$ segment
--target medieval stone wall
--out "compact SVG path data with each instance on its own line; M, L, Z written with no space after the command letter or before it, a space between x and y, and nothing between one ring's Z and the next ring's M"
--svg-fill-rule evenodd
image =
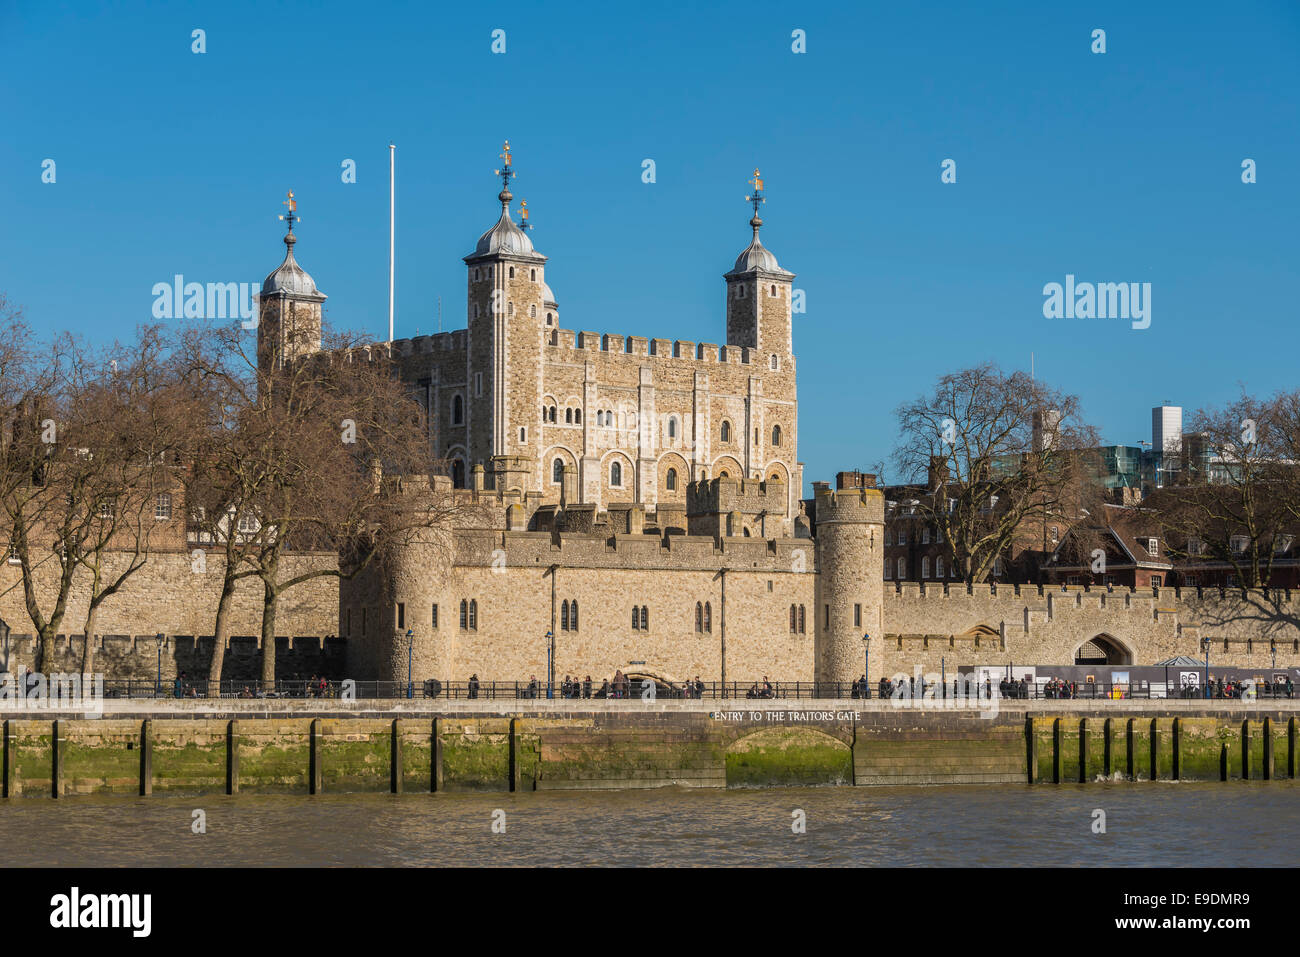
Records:
M1300 596L1275 594L1161 589L1158 595L1151 591L1090 589L1074 586L1040 589L1036 586L977 586L969 593L964 586L953 586L885 583L883 648L873 645L873 671L912 673L916 666L935 672L944 664L1071 664L1081 644L1099 638L1125 652L1129 663L1147 665L1179 655L1203 658L1202 637L1210 636L1212 664L1243 668L1300 667Z
M163 677L182 671L206 675L223 575L224 557L205 551L202 563L184 552L152 554L143 568L131 575L122 591L103 602L98 614L95 669L111 679L155 676L158 656L155 634L164 633ZM279 601L276 630L286 654L319 656L317 663L303 659L303 668L324 664L322 639L338 634L338 578L323 575L286 591ZM227 677L257 677L264 591L260 580L251 576L239 582L231 609L231 648ZM0 563L0 616L10 629L7 646L0 640L0 664L11 671L34 665L36 648L35 629L25 607L20 566ZM84 649L84 628L89 599L89 576L79 569L55 646L55 661L47 664L46 671L78 671ZM280 568L283 579L311 569L337 568L336 557L326 554L287 555ZM36 573L40 610L48 616L55 597L54 568L43 565ZM109 556L108 573L128 559L124 554Z

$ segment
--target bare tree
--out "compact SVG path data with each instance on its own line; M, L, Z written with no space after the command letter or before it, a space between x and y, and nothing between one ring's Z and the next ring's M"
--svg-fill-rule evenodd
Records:
M178 461L192 441L193 409L178 378L169 343L158 326L141 328L130 346L116 345L100 362L97 379L79 384L78 432L95 439L90 455L102 460L103 467L94 471L96 517L69 557L90 574L81 673L92 674L98 614L104 602L121 591L130 579L145 566L157 540L169 534L183 539L185 522L172 511L172 490L180 486L175 477Z
M222 469L227 516L227 576L245 577L251 568L263 584L262 639L262 682L274 684L278 603L288 590L320 577L356 576L379 555L421 529L445 526L461 508L451 494L400 495L402 482L428 487L440 464L432 453L418 403L387 360L361 354L356 337L325 334L321 353L285 363L249 352L238 329L214 330L221 360L209 363L204 373L220 379L234 420ZM287 569L286 555L299 552L327 552L347 559Z
M929 493L918 498L917 516L941 531L956 575L969 584L987 581L997 561L1016 541L1034 540L1036 530L1050 521L1068 524L1099 508L1102 494L1097 479L1097 431L1082 420L1078 397L1063 394L1022 372L1006 374L991 362L940 377L932 392L898 408L901 440L893 456L903 480L926 485Z
M1210 558L1228 564L1244 588L1267 587L1286 527L1295 521L1295 470L1287 461L1289 436L1285 399L1261 400L1243 393L1225 407L1200 409L1191 418L1182 447L1178 482L1155 493L1150 503L1157 513L1173 557L1192 560Z

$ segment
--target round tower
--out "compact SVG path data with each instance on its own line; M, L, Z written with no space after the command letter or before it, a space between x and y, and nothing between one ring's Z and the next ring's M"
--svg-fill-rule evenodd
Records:
M884 496L879 489L855 487L832 490L820 484L815 488L815 537L818 573L815 642L815 676L818 681L852 682L862 675L864 668L864 635L870 635L874 649L882 649Z
M409 674L417 687L426 679L452 680L459 610L448 593L450 545L448 532L437 529L418 529L408 541L391 549L381 573L387 606L381 614L376 653L379 679L405 683Z

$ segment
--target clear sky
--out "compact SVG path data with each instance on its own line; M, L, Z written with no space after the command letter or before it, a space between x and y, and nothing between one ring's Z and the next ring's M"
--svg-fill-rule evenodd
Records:
M439 296L444 330L464 327L464 256L499 213L493 169L504 137L514 146L516 204L526 198L566 329L722 342L725 273L749 239L746 180L757 165L767 181L764 239L808 297L793 331L800 374L800 455L808 481L887 458L897 438L896 406L926 389L939 374L987 359L1024 369L1082 398L1085 412L1111 444L1150 439L1150 408L1165 399L1188 409L1297 385L1300 200L1300 2L747 4L375 3L18 4L0 0L0 287L36 325L107 340L151 319L152 285L180 273L192 282L260 281L282 259L280 201L291 187L300 201L298 258L328 296L326 315L336 326L386 335L388 141L398 144L397 336L436 331ZM1151 327L1137 331L1125 320L1043 318L1045 283L1079 281L1152 283ZM1242 161L1255 160L1258 182L1242 184ZM943 160L956 161L956 184L941 183ZM1092 53L1092 30L1105 29L1106 53ZM192 53L192 30L206 31L206 53ZM506 53L492 53L492 30L505 30ZM806 31L806 53L791 52L794 29ZM641 182L645 158L656 161L656 183ZM356 160L356 183L341 182L345 159ZM54 159L56 182L42 183L43 160Z

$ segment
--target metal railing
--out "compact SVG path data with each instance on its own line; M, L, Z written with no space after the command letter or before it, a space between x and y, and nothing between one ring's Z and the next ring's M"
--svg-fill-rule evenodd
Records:
M559 682L549 690L544 681L443 681L428 679L413 682L322 679L280 679L267 687L259 680L222 680L218 685L203 679L106 679L102 686L105 699L415 699L513 701L545 700L596 701L697 700L737 701L788 700L875 700L897 698L973 699L1018 701L1065 700L1157 700L1161 699L1238 700L1295 700L1297 688L1281 683L1259 682L1253 685L1213 683L1209 697L1202 686L1177 687L1158 682L1131 683L1084 683L1003 681L978 683L964 676L940 682L871 683L865 688L858 682L777 681L657 683L637 678L614 682ZM93 693L88 683L82 693ZM29 687L35 677L27 673Z

